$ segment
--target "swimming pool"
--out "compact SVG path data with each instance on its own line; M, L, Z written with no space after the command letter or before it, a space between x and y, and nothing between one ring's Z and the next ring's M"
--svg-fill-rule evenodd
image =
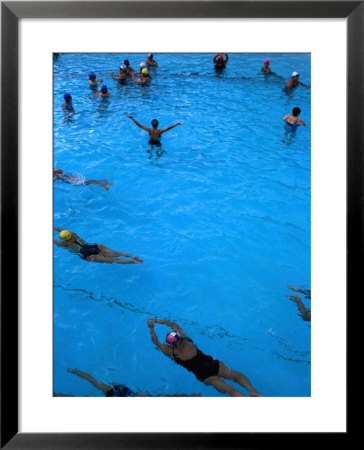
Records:
M90 263L54 245L54 392L64 394L102 396L91 384L67 372L67 368L76 368L107 384L115 381L151 395L189 394L196 393L206 396L222 396L216 390L201 383L190 373L154 349L146 322L150 316L177 322L197 344L200 349L246 375L256 389L266 396L309 396L311 388L311 323L303 321L294 302L285 296L293 293L286 285L311 289L311 188L310 91L300 86L290 96L281 91L293 71L299 71L303 83L310 85L310 54L230 54L227 68L221 73L214 71L211 54L156 54L159 68L151 69L152 83L144 87L131 82L121 85L111 79L110 72L118 73L119 66L127 57L136 71L146 54L61 54L54 64L54 167L95 180L108 180L113 183L108 192L97 185L79 186L55 182L54 187L54 225L73 231L90 243L101 243L110 248L142 257L144 264L124 265ZM158 118L161 129L180 121L185 123L162 135L162 156L148 146L148 134L126 117L127 113L149 128L152 118ZM307 127L299 127L296 136L289 140L284 135L282 117L298 105ZM109 99L99 99L89 87L87 74L91 71L103 79L111 94ZM63 96L67 91L72 95L75 112L66 119L62 110ZM279 76L265 76L259 72L265 58L269 58L271 69ZM168 329L160 325L155 329L162 342ZM307 308L311 302L301 296Z

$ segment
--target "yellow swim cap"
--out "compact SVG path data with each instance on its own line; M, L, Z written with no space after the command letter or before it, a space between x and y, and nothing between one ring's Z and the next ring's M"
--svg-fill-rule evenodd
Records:
M149 71L148 73L148 69L144 68L142 71L143 76L144 75L148 75Z
M62 230L59 235L61 239L67 241L71 239L72 235L70 231L66 230Z

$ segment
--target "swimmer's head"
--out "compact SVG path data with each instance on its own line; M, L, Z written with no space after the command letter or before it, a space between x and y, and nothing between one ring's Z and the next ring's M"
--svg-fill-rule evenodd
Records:
M219 54L217 58L218 60L222 61L223 59L223 55L221 54Z
M100 90L102 93L106 93L107 91L107 86L106 85L102 85Z
M129 64L129 60L125 59L124 61L124 65L129 66L130 62Z
M264 64L268 64L269 65L270 64L270 60L268 59L267 58L264 62Z
M141 69L146 68L146 66L145 62L141 62L143 63L140 63L140 67Z
M96 79L96 74L94 72L90 72L89 74L89 78L90 80L95 79Z
M69 241L72 237L72 235L70 231L66 230L62 230L59 235L60 238L65 241Z
M157 119L153 119L151 122L151 123L153 127L154 128L156 128L157 127L159 123Z
M293 72L292 74L292 78L295 77L299 76L298 77L300 76L298 72Z
M127 68L125 64L123 64L120 66L120 70L122 71L126 71Z
M71 95L68 93L67 92L64 96L64 100L67 102L71 101L72 99Z
M142 73L144 76L147 76L148 74L149 73L147 68L143 68Z
M292 111L292 114L297 117L301 112L301 109L298 107L294 107Z
M166 342L176 348L181 341L181 337L176 331L172 331L166 335Z
M153 59L153 54L151 53L148 54L148 59Z

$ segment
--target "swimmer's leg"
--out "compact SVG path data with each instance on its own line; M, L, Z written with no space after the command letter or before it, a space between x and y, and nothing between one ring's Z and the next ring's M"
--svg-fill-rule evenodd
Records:
M102 391L105 393L110 390L110 386L107 385L102 383L97 382L97 380L90 375L84 372L80 371L76 369L67 369L68 371L69 372L74 374L85 380L89 381L93 386Z
M123 256L126 257L130 257L133 255L130 255L124 252L120 252L112 250L101 244L98 244L98 246L101 252L104 256L113 257Z
M109 188L107 184L101 181L95 180L85 180L84 183L85 185L94 184L98 185L102 187L106 190L109 190Z
M123 264L137 264L137 261L132 259L128 260L122 259L118 259L116 258L103 256L102 254L97 254L99 255L93 255L89 256L86 260L90 262L94 262L107 263L112 264L110 263Z
M296 303L299 311L301 313L301 317L302 317L304 321L311 321L311 313L310 309L306 309L306 308L301 299L297 294L292 294L294 295L287 295L288 298Z
M240 372L230 369L228 369L225 365L225 364L220 361L219 362L219 369L218 376L223 378L230 379L236 382L246 389L248 390L250 396L261 396L253 387L247 377Z
M224 381L218 376L212 376L205 379L204 382L206 385L210 385L212 386L220 392L227 394L233 397L245 397L245 395L239 391L238 391Z

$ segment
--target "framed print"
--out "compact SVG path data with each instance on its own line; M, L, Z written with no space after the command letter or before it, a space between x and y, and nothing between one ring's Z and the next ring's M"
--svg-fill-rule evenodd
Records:
M364 7L362 2L117 1L113 2L1 2L2 180L1 446L5 448L115 448L176 447L225 448L260 446L264 439L309 439L311 433L336 433L341 440L347 438L346 303L358 286L363 264L357 252L362 246L362 202L363 90L362 57ZM175 321L205 349L220 362L198 352L214 374L203 375L179 354L185 347L197 350ZM215 379L224 376L241 384L254 399L233 399L240 391ZM171 326L166 345L159 332L161 324ZM126 84L121 81L130 61L134 67ZM163 353L183 367L173 372ZM102 397L125 396L138 397L111 401ZM235 376L221 365L221 360L233 366ZM335 367L335 385L326 380ZM233 322L235 311L245 320ZM311 264L312 268L312 331L311 326ZM186 383L184 368L193 373ZM274 74L266 77L270 64Z

